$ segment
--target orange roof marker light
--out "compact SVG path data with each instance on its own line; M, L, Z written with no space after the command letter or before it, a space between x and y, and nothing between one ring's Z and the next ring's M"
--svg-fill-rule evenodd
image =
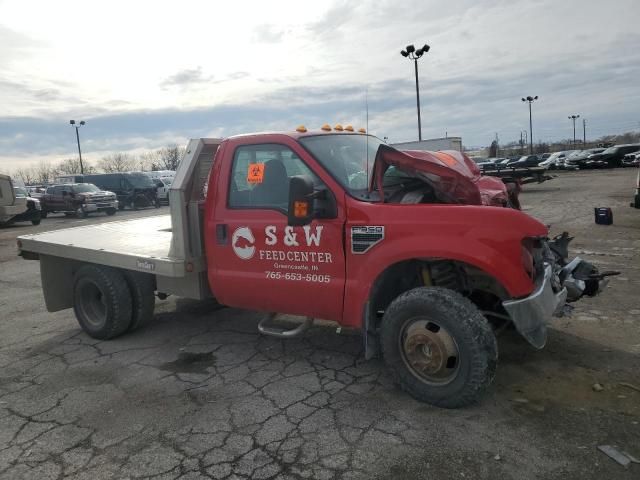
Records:
M343 128L341 124L337 124L334 126L334 130L339 131L343 131Z
M362 128L360 128L359 127L358 132L364 134L366 133L366 129Z
M307 132L307 130L305 126L303 125L301 125L296 128L297 133L298 132L303 133Z
M331 131L331 128L329 124L324 124L321 128L321 130L326 131Z
M354 132L354 129L352 125L347 125L344 129L345 131Z

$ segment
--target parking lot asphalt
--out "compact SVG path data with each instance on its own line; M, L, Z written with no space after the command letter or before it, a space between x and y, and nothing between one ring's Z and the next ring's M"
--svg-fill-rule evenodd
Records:
M37 227L26 225L0 229L0 479L105 479L128 478L183 479L213 478L298 479L442 479L446 478L519 479L639 479L640 464L625 469L595 449L606 443L640 456L640 210L630 209L636 170L566 172L540 185L526 185L522 198L525 211L550 224L553 234L568 230L576 237L570 251L608 269L621 270L601 296L578 303L572 316L554 319L546 349L535 351L510 331L499 337L500 358L495 385L477 406L458 410L445 410L421 404L395 388L381 360L364 361L360 336L327 326L315 327L302 337L283 341L257 335L257 313L180 299L157 300L155 319L135 332L107 342L93 340L81 331L71 310L47 313L41 293L38 262L16 258L15 237L21 234L160 213L155 210L120 212L113 218L76 219L51 215ZM594 206L612 206L615 216L613 226L593 225Z

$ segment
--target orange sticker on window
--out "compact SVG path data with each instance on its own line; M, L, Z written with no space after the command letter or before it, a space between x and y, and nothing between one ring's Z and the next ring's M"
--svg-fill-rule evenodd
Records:
M298 201L294 201L294 216L297 218L303 218L307 216L308 214L308 209L309 205L307 201L302 202Z
M247 182L251 184L259 184L263 182L265 165L258 163L249 164L247 174Z

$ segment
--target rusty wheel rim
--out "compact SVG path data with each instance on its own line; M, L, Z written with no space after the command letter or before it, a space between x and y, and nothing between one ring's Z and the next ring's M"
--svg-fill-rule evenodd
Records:
M399 340L403 361L411 373L420 380L427 383L441 385L448 384L456 378L459 368L459 350L455 341L445 328L437 322L422 318L414 318L407 321L402 328Z

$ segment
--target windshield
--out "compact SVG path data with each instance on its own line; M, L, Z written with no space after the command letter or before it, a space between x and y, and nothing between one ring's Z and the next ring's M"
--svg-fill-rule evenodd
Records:
M129 181L133 186L135 188L156 188L156 186L149 176L141 173L134 173L127 176Z
M618 147L610 147L608 148L601 153L608 154L615 153L617 151Z
M75 193L97 192L101 190L94 185L92 184L77 184L79 185L74 185L72 188Z
M384 142L373 136L361 134L327 134L314 136L303 137L298 140L331 174L338 182L354 196L365 198L378 147Z
M28 193L25 188L21 187L14 187L15 195L17 198L25 197L29 196Z

